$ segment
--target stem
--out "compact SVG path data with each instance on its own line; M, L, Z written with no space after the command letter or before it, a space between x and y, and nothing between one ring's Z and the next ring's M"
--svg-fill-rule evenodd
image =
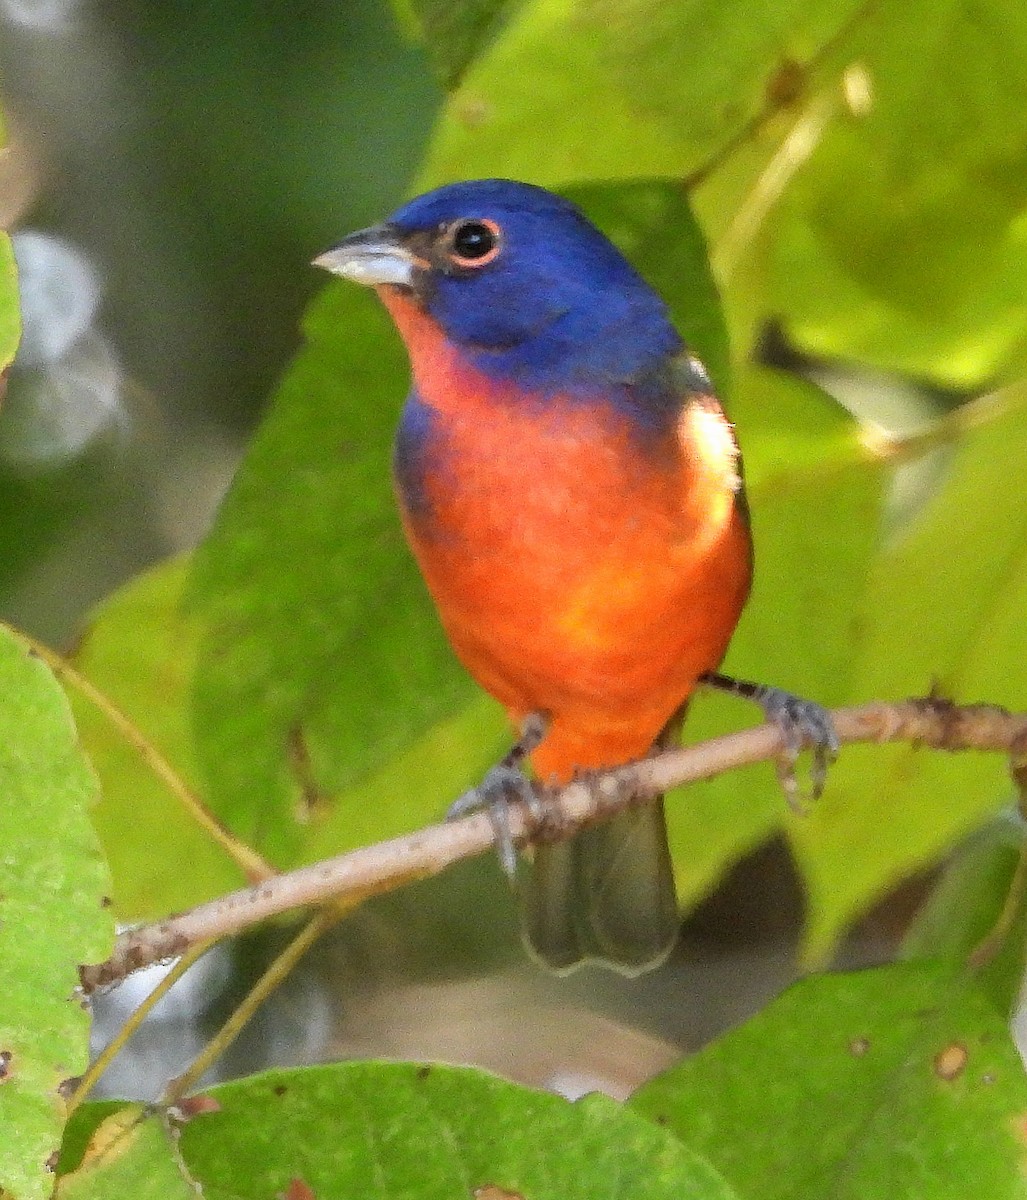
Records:
M3 623L3 627L43 661L60 681L77 691L97 709L133 748L151 771L179 801L192 818L233 860L242 870L249 881L256 883L275 876L275 869L261 855L233 835L204 804L188 786L157 748L113 701L96 687L61 655L23 632Z
M134 1009L118 1032L99 1054L79 1081L68 1103L67 1117L87 1098L92 1089L152 1010L198 959L202 957L215 943L213 939L198 943L187 950L140 1004Z
M162 1104L172 1105L193 1088L204 1074L230 1047L268 996L277 989L311 946L340 919L351 906L338 904L326 908L309 920L302 930L270 964L226 1022L187 1069L168 1084L162 1097Z

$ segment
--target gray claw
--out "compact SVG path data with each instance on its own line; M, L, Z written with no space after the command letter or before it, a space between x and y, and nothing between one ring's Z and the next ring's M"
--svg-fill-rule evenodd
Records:
M802 811L803 803L795 773L795 764L801 751L807 747L811 749L813 758L811 769L811 798L816 801L821 795L826 781L828 766L837 756L840 743L829 712L818 703L803 699L783 690L771 687L761 687L759 696L754 697L764 710L768 719L779 726L787 744L778 761L777 772L790 806L798 811Z
M489 770L479 786L463 794L449 807L446 820L456 819L478 811L485 811L492 826L497 854L503 871L512 882L516 875L516 849L511 833L509 821L509 804L511 796L522 801L535 818L539 816L540 800L531 781L518 768L500 764Z
M811 796L814 801L821 795L826 779L828 765L836 758L840 743L828 710L816 702L805 700L781 689L708 671L701 678L701 682L722 691L743 697L760 705L768 721L775 723L782 732L785 744L778 757L777 773L789 803L796 811L802 811L803 801L795 774L795 765L801 751L809 746L813 757L811 769Z

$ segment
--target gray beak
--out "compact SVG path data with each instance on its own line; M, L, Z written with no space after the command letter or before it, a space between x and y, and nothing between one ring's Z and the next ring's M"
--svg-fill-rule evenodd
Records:
M404 246L396 229L390 225L382 224L351 234L334 247L315 258L311 264L358 283L368 286L387 284L412 286L417 261L414 255Z

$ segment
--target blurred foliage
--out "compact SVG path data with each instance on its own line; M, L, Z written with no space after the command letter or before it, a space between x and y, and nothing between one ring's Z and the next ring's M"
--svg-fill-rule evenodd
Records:
M984 825L962 844L951 858L929 898L906 933L902 948L904 957L911 960L930 958L943 963L955 974L968 959L978 963L977 982L1000 1014L1016 1013L1024 971L1024 949L1027 943L1027 878L1024 874L1027 857L1020 815L1006 811ZM1006 898L1002 910L995 909L998 898Z
M122 314L146 355L147 375L158 371L187 406L201 408L212 391L237 419L250 420L296 342L295 318L318 282L302 265L344 227L368 223L403 189L417 162L441 95L420 51L402 38L382 0L318 0L292 7L233 0L223 4L191 6L187 18L141 0L122 0L108 27L125 59L127 100L139 107L140 119L126 131L125 150L146 173L127 182L144 197L160 195L160 221L148 220L138 232L160 271L182 272L191 287L167 288L163 295L179 320L196 320L195 304L219 336L203 346L202 375L190 361L177 363L178 373L204 389L190 396L168 368L177 349L160 325L165 311ZM124 306L136 284L138 245L119 255L113 305Z
M1017 0L728 4L699 0L396 0L402 30L382 3L194 6L188 13L125 0L111 21L138 120L101 122L108 141L82 155L94 166L115 143L137 172L86 187L72 233L108 228L106 314L118 321L135 376L193 420L245 424L291 349L296 314L317 283L304 262L349 229L384 217L407 193L460 177L513 176L561 189L578 201L656 285L726 399L744 448L756 544L756 583L725 668L835 704L928 692L1026 708L1027 521L1021 467L1027 436L1027 72L1027 9ZM189 1168L210 1195L305 1194L289 1181L353 1192L392 1178L413 1194L560 1195L956 1195L972 1177L992 1196L1022 1195L1024 1082L1004 1025L1023 971L1023 904L1003 907L1021 855L1021 825L989 822L1011 792L1000 759L877 746L846 749L819 804L805 817L788 812L767 763L680 792L667 805L682 901L695 903L747 849L783 831L807 890L806 956L823 961L855 918L909 874L939 861L968 831L984 828L953 862L906 944L913 962L873 973L812 980L641 1093L634 1113L597 1099L573 1106L468 1072L364 1064L274 1075L229 1086L173 1140L158 1119L119 1112L58 1194L173 1194ZM501 714L454 662L400 533L388 479L389 446L408 377L403 348L371 295L333 282L306 309L303 348L285 370L212 529L197 550L134 579L97 608L75 659L233 830L284 866L334 853L428 823L498 757L509 739ZM238 871L153 778L99 711L77 696L74 712L104 786L95 821L111 863L118 916L135 919L199 901L239 883ZM73 896L43 897L66 912L94 908L100 884L79 817L89 796L61 708L39 666L13 650L3 712L12 759L31 744L54 758L0 802L6 845L20 847L11 896L37 889L37 872L69 881ZM90 506L149 504L111 448L40 477L1 476L3 588ZM846 408L786 365L815 356L816 377L884 371L926 388L916 419L892 429L868 388ZM69 980L33 993L43 950L26 952L28 925L3 956L29 998L14 1037L41 1026L40 1005L67 1004ZM685 734L699 740L755 718L737 700L696 696ZM41 1145L54 1146L60 1110L17 1119L34 1177L15 1194L40 1194ZM8 364L17 335L9 245L0 244L0 367ZM61 968L102 952L107 922L68 920ZM962 964L999 918L1012 930L996 959L972 978ZM52 1100L58 1053L42 1041L30 1101ZM111 1110L88 1107L76 1119L77 1146ZM37 817L51 832L56 868L31 841ZM84 1052L80 1028L60 1055L65 1076ZM177 424L161 444L177 472ZM67 797L53 762L80 784ZM23 1095L4 1083L0 1105Z
M648 176L685 177L699 169L760 119L770 104L790 103L803 86L808 67L818 61L860 7L855 0L819 0L815 3L763 4L740 20L737 8L714 0L669 4L646 0L530 0L468 72L445 106L420 183L427 186L452 178L497 175L530 179L553 187L590 179L629 179ZM446 33L438 24L428 32L429 45ZM519 86L528 73L532 87ZM546 137L537 136L542 119Z
M855 625L852 698L922 694L932 689L965 700L986 700L1022 710L1027 699L1027 682L1015 666L1025 652L1023 618L1027 597L1027 513L1014 481L1027 429L1027 391L1021 385L965 407L946 426L958 441L939 487L912 520L883 545L868 577L865 600ZM792 826L793 845L810 893L810 946L821 953L831 945L849 915L907 871L935 858L1009 796L1008 765L999 759L925 753L915 745L857 749L839 762L823 806Z
M1008 0L878 5L825 0L813 5L765 4L745 12L721 3L664 4L651 0L532 0L480 58L447 102L419 184L426 186L459 177L499 174L557 186L580 180L699 175L694 202L720 252L750 261L736 282L722 275L727 310L779 316L798 345L813 352L846 357L968 388L1020 373L1023 360L1027 162L1027 75L1016 66L1027 52L1027 11ZM739 137L743 151L728 153Z
M31 472L5 458L6 414L0 415L0 604L40 637L66 640L80 615L138 567L193 541L206 504L204 471L216 454L230 457L224 443L250 431L297 341L300 314L321 279L304 265L342 229L368 223L395 201L415 168L442 94L421 49L402 36L384 0L316 0L290 8L240 0L177 11L142 0L120 0L99 10L57 0L52 5L0 5L0 75L6 95L19 95L21 169L42 192L21 221L59 232L89 253L105 287L98 328L113 333L126 377L113 433L82 456L65 456ZM61 417L63 397L52 394L51 411ZM22 27L7 15L9 8L26 13Z
M393 0L393 6L402 26L412 32L413 36L424 40L445 86L451 88L455 86L470 63L498 31L522 0L471 0L457 4L450 0Z

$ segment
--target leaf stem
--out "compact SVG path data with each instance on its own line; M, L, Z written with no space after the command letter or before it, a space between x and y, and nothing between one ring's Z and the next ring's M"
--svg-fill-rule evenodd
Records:
M185 1071L169 1082L162 1097L161 1104L172 1105L193 1088L212 1065L228 1050L262 1004L284 981L311 946L351 908L352 904L333 904L313 916L300 932L271 963L222 1027Z
M177 799L196 823L234 860L252 884L274 877L276 870L262 856L231 833L188 786L158 749L119 707L84 676L63 656L27 634L4 623L0 623L44 662L61 682L77 691L102 714L133 748L151 771Z
M198 943L189 948L129 1016L119 1031L99 1054L79 1081L68 1103L67 1113L68 1117L87 1098L92 1089L152 1010L198 959L202 957L215 943L216 938Z

